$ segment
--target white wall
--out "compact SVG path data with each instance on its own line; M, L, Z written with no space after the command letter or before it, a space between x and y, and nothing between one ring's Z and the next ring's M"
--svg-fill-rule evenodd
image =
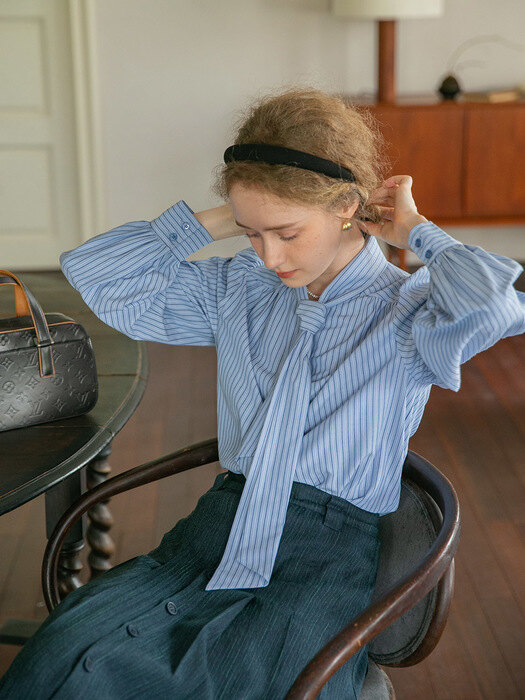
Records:
M376 89L376 23L335 18L329 11L330 0L121 0L95 0L106 202L106 229L134 220L149 220L180 199L184 199L195 212L221 203L209 192L213 168L222 161L223 150L231 143L233 118L252 98L290 82L312 85L330 92L369 93ZM447 61L457 46L473 36L499 34L516 44L522 39L525 22L525 3L519 0L445 0L445 13L441 18L402 20L398 24L397 77L398 94L434 92L446 73ZM462 60L483 61L483 65L464 66L458 74L465 90L504 87L525 82L525 53L496 43L485 43L467 50ZM525 226L499 227L450 227L446 230L457 239L525 261ZM245 236L211 244L190 259L229 254L249 245ZM418 259L411 252L409 263Z

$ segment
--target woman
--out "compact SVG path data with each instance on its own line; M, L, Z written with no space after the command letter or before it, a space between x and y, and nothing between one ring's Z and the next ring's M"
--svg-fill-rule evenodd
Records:
M410 439L419 425L432 384L458 391L461 364L501 338L525 331L525 297L511 286L522 269L516 261L457 241L419 213L411 195L412 177L400 174L381 181L380 133L368 114L316 89L292 89L260 99L243 119L215 182L215 191L230 203L195 214L182 199L152 222L134 221L95 237L60 258L63 272L101 320L131 337L173 344L216 345L218 364L218 431L221 472L189 516L180 520L153 551L119 565L67 596L25 645L0 683L1 698L112 698L282 699L308 661L370 601L378 568L378 518L398 507L401 472ZM366 646L338 670L321 691L319 698L358 698L368 668ZM252 246L232 257L190 262L184 259L211 241L247 233ZM398 247L412 249L424 263L412 276L387 262L377 242L378 237Z

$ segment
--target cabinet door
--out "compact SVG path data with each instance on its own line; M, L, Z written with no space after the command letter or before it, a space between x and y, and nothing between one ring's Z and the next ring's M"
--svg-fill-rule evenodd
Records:
M514 216L525 215L525 174L523 163L525 152L525 104L498 105L492 104L471 106L465 111L466 125L466 170L465 193L465 215L492 216Z
M418 211L430 220L445 217L458 217L462 214L461 197L462 154L463 144L463 119L464 111L460 105L437 104L424 106L376 105L369 107L372 113L380 123L381 131L388 144L387 153L392 165L390 174L410 174L413 179L412 192Z

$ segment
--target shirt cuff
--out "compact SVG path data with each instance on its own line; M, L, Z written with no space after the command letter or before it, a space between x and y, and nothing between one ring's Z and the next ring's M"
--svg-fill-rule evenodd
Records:
M410 231L408 239L409 246L426 265L430 265L440 253L449 248L455 246L462 246L463 243L452 237L431 221L426 221L415 225Z
M215 240L206 229L196 218L193 211L184 200L180 200L176 203L150 222L153 230L175 254L180 259L184 259Z

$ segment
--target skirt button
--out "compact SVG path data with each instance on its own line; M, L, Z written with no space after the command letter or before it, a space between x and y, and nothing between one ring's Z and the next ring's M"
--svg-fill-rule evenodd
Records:
M175 604L171 601L169 601L166 605L166 609L169 614L174 615L177 613L177 609Z
M95 663L93 658L89 656L86 656L83 663L83 666L86 671L89 672L93 671L94 666L94 662Z

